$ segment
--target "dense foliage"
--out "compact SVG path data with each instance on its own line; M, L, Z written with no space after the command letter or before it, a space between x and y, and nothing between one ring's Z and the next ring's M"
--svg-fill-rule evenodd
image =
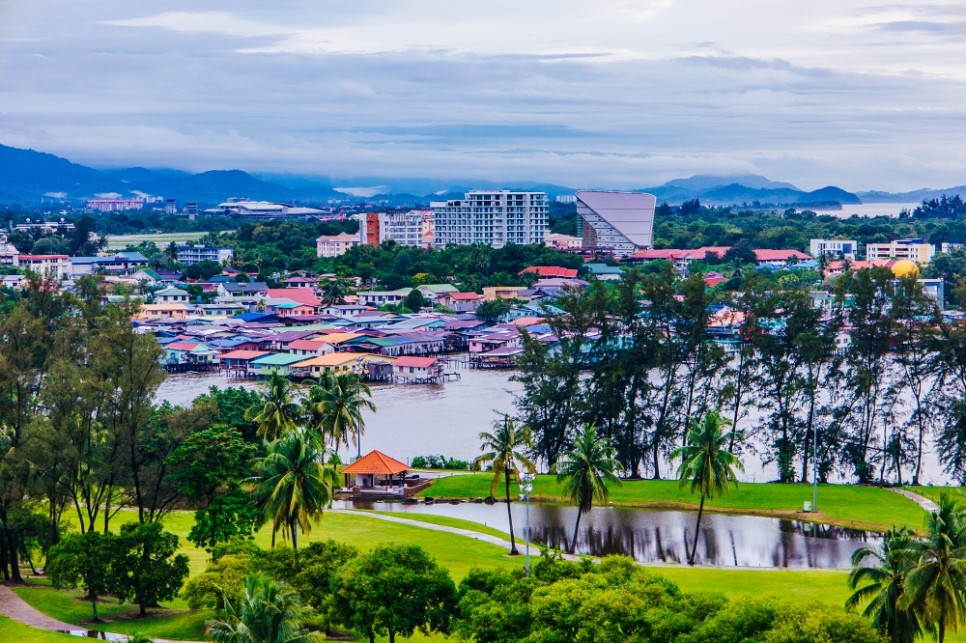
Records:
M948 474L966 481L966 376L963 362L966 326L956 318L946 317L913 279L896 280L887 269L862 270L839 277L829 298L818 301L794 280L775 280L747 270L738 291L708 291L699 275L680 280L667 264L663 270L626 272L622 282L613 285L597 284L556 301L564 312L547 319L561 343L552 349L526 336L519 375L518 417L534 431L535 453L548 468L573 441L581 424L594 424L613 444L627 474L660 477L672 451L683 444L689 421L718 409L731 426L727 451L755 453L774 468L780 481L852 477L860 482L922 480L922 451L931 439Z

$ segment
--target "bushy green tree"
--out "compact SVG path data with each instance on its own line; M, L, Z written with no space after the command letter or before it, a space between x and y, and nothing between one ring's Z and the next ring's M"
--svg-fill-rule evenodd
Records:
M85 591L87 600L91 603L92 619L98 622L97 605L99 597L112 591L115 578L113 560L116 554L116 537L112 534L102 534L95 532L69 534L51 549L45 572L55 587L80 587Z
M447 632L456 603L456 588L447 571L441 567L420 547L408 545L390 545L378 547L350 562L334 581L333 600L333 612L341 622L358 630L373 643L376 635L387 634L390 643L395 643L397 634L409 637L415 630Z
M169 532L165 532L159 523L132 524L123 525L114 543L116 550L113 564L111 581L113 592L121 601L129 600L138 605L141 616L145 616L148 607L155 606L161 601L170 600L176 596L189 572L186 554L178 554L178 536Z

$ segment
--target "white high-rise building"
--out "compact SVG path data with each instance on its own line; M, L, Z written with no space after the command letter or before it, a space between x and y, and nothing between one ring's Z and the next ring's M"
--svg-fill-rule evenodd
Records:
M465 193L465 199L431 203L434 214L435 244L438 248L450 245L486 244L499 249L509 243L518 244L543 244L547 225L548 207L547 194L543 192L516 192L505 190L476 190Z
M583 190L576 193L577 214L581 217L582 224L581 235L584 248L602 250L617 256L627 256L639 250L653 247L653 227L656 205L656 197L652 194L604 191Z
M391 240L403 246L414 247L421 247L423 243L424 211L409 211L407 212L393 212L367 213L360 216L360 226L359 239L361 243L375 246L387 241Z

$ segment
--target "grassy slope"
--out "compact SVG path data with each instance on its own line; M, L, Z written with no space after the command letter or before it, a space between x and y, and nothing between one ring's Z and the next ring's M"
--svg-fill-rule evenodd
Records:
M66 635L34 629L11 620L4 616L0 615L0 641L8 642L27 643L77 643L80 639Z
M388 542L419 544L451 572L457 583L472 566L510 568L522 566L522 558L510 558L502 548L462 537L412 526L377 521L362 514L327 513L306 541L332 539L353 544L364 549ZM846 573L831 571L768 571L654 566L654 573L665 575L687 591L716 591L736 599L751 597L776 597L796 603L818 602L841 606L847 596ZM848 515L848 509L870 521L876 516L880 522L897 511L911 523L917 518L920 525L922 513L912 502L913 511L893 500L903 498L888 491L868 488L825 486L820 488L820 502L825 501L824 510ZM742 485L742 489L728 496L730 509L783 509L782 502L796 505L806 489L799 485ZM123 621L103 628L131 633L140 630L154 635L175 638L197 638L206 615L185 614L154 619ZM640 505L690 501L690 496L678 490L675 482L649 481L629 483L615 491L615 500ZM49 590L17 589L27 600L46 613L70 623L88 619L90 606L69 596L48 598L38 593L58 594ZM489 487L486 476L456 476L434 483L435 496L484 496ZM192 523L191 514L179 513L167 517L166 526L182 538L182 550L191 557L192 575L204 569L207 554L183 540ZM556 484L550 476L542 476L537 485L537 493L548 499L556 499ZM467 528L472 526L435 516L411 515L406 518ZM271 533L263 529L256 537L257 544L268 547ZM136 518L132 512L121 512L115 524ZM0 641L7 639L2 628L20 627L0 620ZM966 636L950 636L949 641L966 641ZM878 503L886 505L862 509L864 505ZM18 636L13 640L30 641L35 639ZM182 602L176 601L170 606L177 608ZM48 638L37 638L44 643Z
M723 497L709 500L705 509L819 521L860 528L887 529L894 525L907 525L916 529L922 526L925 514L915 503L891 491L879 488L842 485L819 485L819 512L815 514L799 513L804 501L812 499L812 486L805 484L766 484L742 483L737 490L731 488ZM665 480L625 481L622 486L611 487L611 501L619 505L661 508L696 508L700 498L691 494L688 488L680 489L677 481ZM488 474L448 476L437 480L422 495L436 497L483 497L489 495L490 478ZM533 496L535 500L559 501L561 497L560 487L553 476L544 475L537 478Z

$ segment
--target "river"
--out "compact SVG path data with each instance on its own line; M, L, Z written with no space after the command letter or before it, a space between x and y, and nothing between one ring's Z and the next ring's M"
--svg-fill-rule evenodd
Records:
M460 368L460 380L452 380L440 385L393 384L375 383L371 385L372 399L377 408L377 412L364 411L365 431L362 441L362 453L377 449L408 464L414 456L437 454L468 461L479 455L479 433L492 430L502 413L515 413L514 397L521 389L521 385L510 380L512 370L483 370ZM159 389L156 397L185 407L211 387L241 386L247 388L259 388L260 383L213 373L197 374L171 374ZM764 482L773 480L778 476L773 465L763 465L757 455L749 453L742 458L745 468L740 480L747 482ZM924 449L924 484L949 484L948 476L942 473L933 448ZM748 415L740 425L745 427L754 424L760 412L749 405ZM343 461L350 462L357 452L353 446L339 451ZM850 482L849 476L835 475L830 482ZM661 474L666 477L674 471L665 461ZM907 480L910 472L904 471Z

